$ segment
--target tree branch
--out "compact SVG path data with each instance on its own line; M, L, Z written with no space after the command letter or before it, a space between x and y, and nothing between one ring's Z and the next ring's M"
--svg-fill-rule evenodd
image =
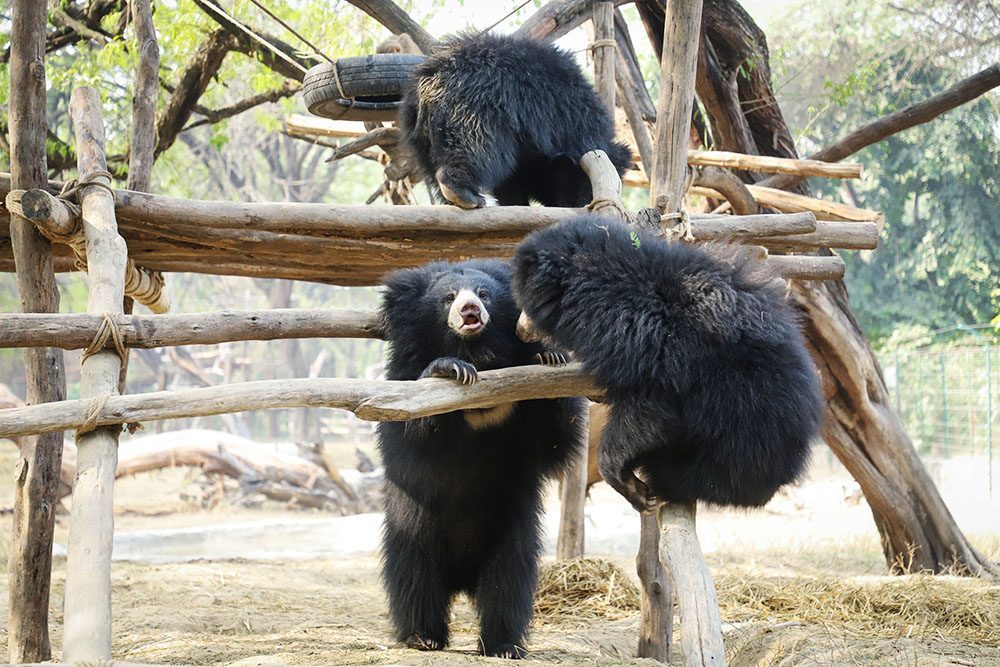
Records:
M253 57L270 69L288 78L302 82L306 70L318 63L315 59L301 57L295 47L269 34L249 28L221 10L217 4L208 0L194 0L196 4L226 32L235 41L232 49Z
M351 4L360 9L384 26L396 35L403 33L407 33L424 53L429 55L437 40L403 10L390 0L348 0Z
M190 117L198 101L219 70L227 54L236 48L236 39L224 29L218 29L209 36L192 57L157 122L157 141L154 156L159 156L172 145Z
M830 162L837 162L871 145L912 127L929 122L940 115L979 97L1000 84L1000 65L993 65L959 82L945 91L879 119L856 130L831 146L809 156L809 159ZM788 189L803 181L803 177L780 175L763 180L760 185L780 189Z
M293 95L300 90L301 86L297 83L286 81L281 87L243 99L231 105L214 110L208 109L196 104L193 111L205 117L184 127L182 131L187 131L197 127L216 123L239 114L266 103L271 103Z

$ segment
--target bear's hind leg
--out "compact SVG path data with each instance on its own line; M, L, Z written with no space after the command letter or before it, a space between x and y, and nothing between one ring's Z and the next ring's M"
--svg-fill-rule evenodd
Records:
M525 646L528 628L533 614L533 597L537 579L538 537L538 526L520 526L518 530L512 532L508 542L499 546L491 560L481 571L475 597L480 619L480 642L483 655L513 659L519 659L528 655Z
M390 612L396 631L396 639L410 648L425 650L442 650L448 643L448 619L451 600L454 591L446 578L444 561L439 562L431 555L435 550L432 544L420 545L387 525L384 543L384 558L383 575L388 595Z

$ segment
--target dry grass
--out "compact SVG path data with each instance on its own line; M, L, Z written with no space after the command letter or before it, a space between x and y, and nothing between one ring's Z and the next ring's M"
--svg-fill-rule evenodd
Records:
M899 577L868 577L847 579L785 578L749 579L725 575L716 581L723 618L729 621L795 622L838 629L857 636L889 638L912 637L934 639L945 638L994 646L1000 644L1000 586L978 579L917 574Z
M639 591L624 570L613 561L603 558L579 558L545 564L541 569L535 607L540 620L544 622L548 618L570 618L575 620L610 619L621 619L635 614L639 609Z

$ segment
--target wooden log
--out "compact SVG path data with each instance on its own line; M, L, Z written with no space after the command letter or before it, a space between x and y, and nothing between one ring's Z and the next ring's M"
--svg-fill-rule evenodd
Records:
M129 172L127 186L130 191L149 191L151 186L151 176L156 138L155 116L159 86L159 70L160 56L152 14L151 0L131 0L130 7L132 21L138 46L139 58L134 83L131 140L129 148Z
M845 264L839 256L789 255L770 255L766 261L780 276L787 279L810 280L835 280L843 278L845 274Z
M518 36L541 40L556 40L583 24L591 15L592 0L551 0L547 4L543 5L538 11L522 23L513 34ZM614 0L615 5L623 4L629 0Z
M680 212L683 203L684 185L687 174L687 151L689 140L690 121L694 97L694 82L697 60L702 4L702 0L677 0L667 4L664 37L664 48L661 60L655 143L655 163L650 182L650 203L662 212L671 213Z
M582 414L581 439L578 455L566 470L562 480L560 524L556 548L556 557L560 559L581 558L585 552L585 508L588 474L588 451L587 442L589 413ZM594 42L594 65L595 83L598 94L610 114L615 107L615 57L613 13L614 5L610 2L597 2L593 10ZM591 181L595 212L613 215L624 222L623 209L620 202L621 180L607 155L602 151L590 151L581 158L581 165Z
M430 53L436 42L435 38L396 4L390 0L348 0L351 4L359 8L395 34L407 33L424 53Z
M588 430L589 414L586 410L581 417L580 432L579 455L566 470L561 483L561 509L559 530L556 547L556 559L569 559L581 557L585 554L585 505L588 483Z
M7 644L10 662L17 663L51 660L48 620L50 592L52 540L60 477L63 435L57 432L22 440L20 454L14 469L14 504L8 563L9 590ZM45 53L47 3L34 0L13 0L10 28L9 107L9 150L13 185L19 188L46 187L46 96ZM51 245L30 222L15 215L10 219L11 255L16 265L18 289L22 311L59 312L59 293L55 282ZM27 402L32 404L65 399L66 386L63 353L55 349L38 348L25 352Z
M118 427L109 429L101 428L77 435L77 470L74 486L67 554L65 600L64 658L74 661L110 660L111 654L111 563L113 528L113 489L117 457ZM125 241L117 234L113 195L102 187L86 185L80 196L87 252L89 289L88 312L94 314L122 314L127 256ZM81 182L91 179L111 185L107 176L94 176L106 170L104 129L100 97L94 89L82 86L72 92L70 107L74 128ZM81 369L81 397L86 403L117 394L122 360L115 351L102 350L84 358Z
M762 244L770 250L802 250L807 248L876 249L879 241L879 226L873 222L834 222L824 221L816 223L816 228L814 232L790 236L770 236Z
M758 205L746 185L733 173L717 167L696 167L693 171L691 185L706 188L710 188L721 193L730 204L734 212L738 215L750 215L758 213Z
M857 179L862 177L862 165L854 163L833 163L809 159L796 159L744 154L726 151L688 150L687 156L688 164L695 166L710 166L767 173L791 174L805 176L816 176L840 179Z
M86 245L80 219L80 207L53 196L45 189L13 190L7 194L5 202L9 210L33 222L44 235L54 242L68 244L77 256L79 266L86 270ZM163 287L162 275L140 268L133 262L126 262L126 294L156 313L165 313L169 308L169 302Z
M289 114L284 117L284 128L287 133L296 136L319 136L341 138L359 138L368 132L360 121L333 120L299 114Z
M695 92L695 79L701 30L702 0L674 0L665 5L660 81L660 95L657 108L656 160L650 184L650 202L667 215L681 211L687 172L686 157L689 140L690 122ZM660 541L659 558L667 567L676 590L681 623L683 663L688 667L722 664L724 657L721 626L713 582L696 541L694 550L680 550L691 545L689 540L678 540L671 526L678 521L686 521L694 528L695 505L664 505L659 508ZM648 615L641 619L641 627L652 629L672 621L672 615L666 610L660 610L667 620L650 615L648 604L643 606ZM651 655L664 652L669 658L670 652L667 636L639 644ZM699 601L688 595L694 589L709 596ZM654 550L654 541L650 539L639 546ZM705 612L704 605L714 607L714 616ZM652 588L651 582L643 582L642 591ZM655 557L651 554L640 554L640 558L651 560Z
M813 212L819 220L844 221L871 221L881 223L883 217L880 212L853 207L842 203L815 198L757 185L747 184L746 188L759 205L776 209L783 212ZM649 182L641 172L631 171L625 173L624 183L634 187L648 187ZM692 186L689 192L715 199L726 199L726 195L710 187Z
M813 212L819 220L846 221L866 221L881 222L883 216L877 211L861 209L838 202L820 199L756 185L746 185L747 189L759 205L773 208L783 212ZM694 194L699 194L713 198L726 198L717 191L706 188L693 187L689 190Z
M670 574L680 610L680 645L685 667L722 667L725 663L725 651L722 639L720 611L715 588L708 568L701 551L695 528L695 509L693 505L681 503L663 504L659 509L660 539L660 557Z
M166 346L203 345L246 340L274 340L296 338L382 338L380 317L378 311L313 309L273 309L261 311L224 310L207 313L160 315L125 315L115 318L127 348L153 348ZM87 347L94 338L103 320L102 316L87 314L2 314L0 318L0 348L31 347L48 345L65 349L81 349Z
M641 619L637 655L669 664L672 642L673 598L670 579L660 559L658 544L660 528L656 514L652 512L641 512L640 542L636 560L636 568L640 579L641 591L640 603Z
M80 399L0 411L0 437L12 437L34 433L73 429L83 424L93 410L99 427L134 422L213 415L272 408L323 407L348 410L368 421L404 421L462 409L491 407L513 401L574 396L600 397L602 392L577 363L559 367L529 366L480 372L478 382L470 387L445 379L431 378L414 381L379 381L341 378L289 379L250 382L195 389L109 397L100 407L94 400Z

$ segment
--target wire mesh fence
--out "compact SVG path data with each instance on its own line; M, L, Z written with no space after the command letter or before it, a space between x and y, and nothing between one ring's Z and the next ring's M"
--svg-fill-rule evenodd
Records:
M981 481L989 498L999 493L998 464L1000 457L1000 348L993 340L972 339L938 346L909 349L898 348L879 355L886 382L895 405L918 452L927 460L945 460L961 458L981 461L982 476Z

